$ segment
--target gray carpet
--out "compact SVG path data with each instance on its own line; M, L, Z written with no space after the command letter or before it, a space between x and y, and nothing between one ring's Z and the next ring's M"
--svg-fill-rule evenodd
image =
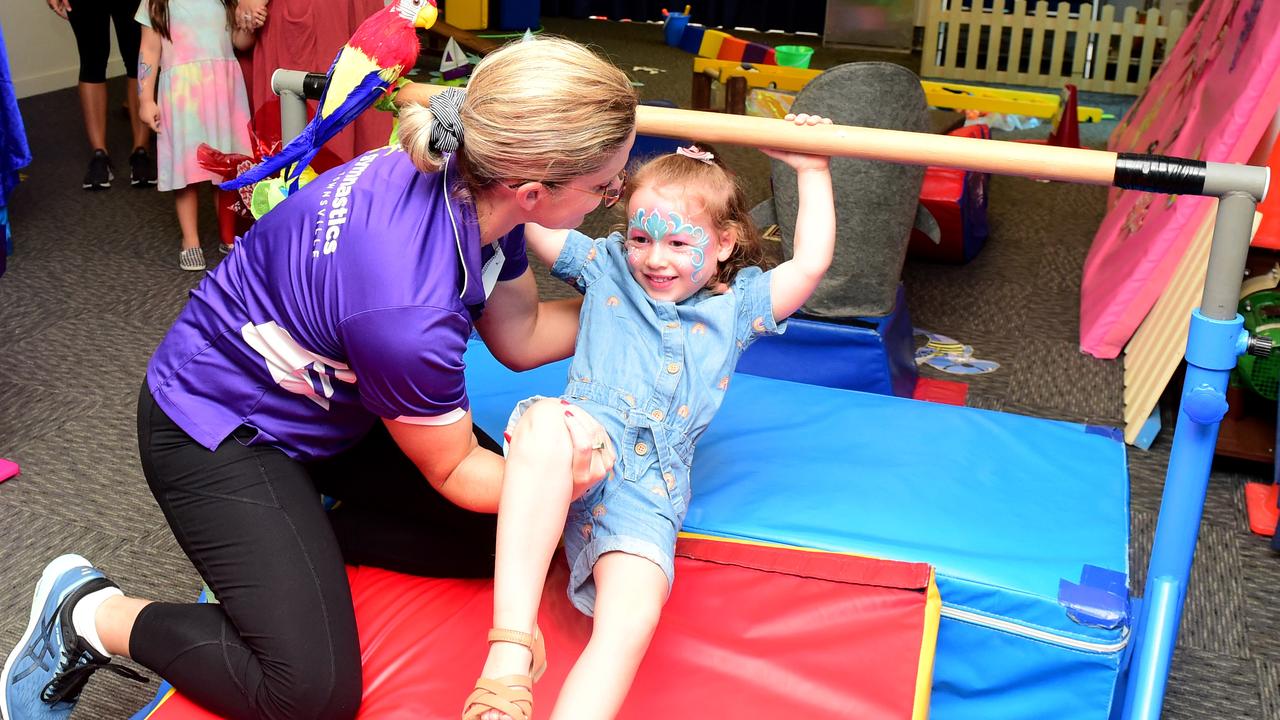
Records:
M149 354L201 275L177 270L179 232L170 196L131 189L123 178L107 193L85 193L78 188L87 158L74 89L26 99L20 104L36 160L10 201L17 250L0 285L0 455L21 462L24 474L0 486L0 644L6 652L22 633L34 580L48 558L72 550L92 558L128 590L162 600L180 601L195 597L200 581L177 547L144 485L137 458L133 405ZM995 177L990 188L992 237L975 261L958 267L909 263L904 274L914 323L974 345L976 355L1001 362L999 372L970 380L969 405L1010 412L1089 423L1120 424L1121 369L1118 363L1093 359L1077 352L1080 267L1103 213L1104 189ZM1280 718L1280 614L1272 606L1271 590L1280 586L1280 558L1247 530L1241 488L1244 481L1269 479L1270 467L1222 463L1212 478L1188 604L1166 705L1167 718ZM660 74L633 73L645 98L665 98L689 107L689 57L662 44L659 27L549 19L550 29L601 46L628 73L635 66L664 68ZM1133 586L1141 587L1169 451L1167 431L1149 452L1131 450ZM146 702L153 690L104 673L91 681L76 718L123 718ZM748 184L752 203L765 198L768 162L754 151L727 148L724 154ZM112 88L111 149L118 173L127 173L128 136L122 117L115 113L125 87L117 81ZM887 60L919 68L914 56L818 49L815 68L851 60ZM216 232L207 195L201 216L206 251L216 263ZM1090 95L1081 101L1121 113L1128 99ZM1082 128L1086 143L1103 144L1114 122ZM592 231L606 228L614 219L599 213L588 221ZM565 286L542 275L544 292L561 295Z

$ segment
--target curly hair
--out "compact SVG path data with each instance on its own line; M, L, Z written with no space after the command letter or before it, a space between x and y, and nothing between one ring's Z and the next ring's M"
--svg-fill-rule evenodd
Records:
M729 257L718 265L716 273L707 281L707 287L714 289L718 284L730 285L740 270L753 266L765 269L771 264L759 231L751 217L745 194L731 171L720 161L719 154L707 144L697 143L697 149L711 152L714 157L711 163L676 153L660 156L642 164L630 174L621 206L625 208L636 190L642 187L661 188L678 188L686 210L692 214L705 210L716 230L722 235L729 233L735 238L735 246Z

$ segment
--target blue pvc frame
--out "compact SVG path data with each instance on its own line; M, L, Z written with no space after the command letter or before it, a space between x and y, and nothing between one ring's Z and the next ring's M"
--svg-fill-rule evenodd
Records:
M1230 373L1249 339L1240 314L1228 321L1209 319L1198 309L1193 311L1186 355L1187 369L1169 463L1141 606L1136 622L1123 714L1124 719L1159 718L1192 565L1219 427L1227 409L1226 391Z

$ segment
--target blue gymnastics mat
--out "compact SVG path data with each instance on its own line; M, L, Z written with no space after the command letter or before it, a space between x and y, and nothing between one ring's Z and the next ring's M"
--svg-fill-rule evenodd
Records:
M1110 716L1128 644L1128 484L1124 445L1117 430L802 384L739 373L733 379L722 410L698 444L693 465L693 497L684 530L688 532L771 542L933 564L943 604L934 673L931 717L936 719L1013 718L1105 719ZM566 379L567 361L517 375L504 368L475 340L466 357L468 386L475 423L498 438L515 403L532 394L559 395Z

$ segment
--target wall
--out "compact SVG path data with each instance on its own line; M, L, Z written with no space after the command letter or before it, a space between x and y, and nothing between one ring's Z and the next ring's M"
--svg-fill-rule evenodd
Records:
M50 10L45 0L1 0L0 5L0 30L4 33L11 73L18 99L77 85L79 62L73 34L68 23ZM120 75L125 71L112 33L112 50L107 72L109 78ZM94 3L102 0L87 0Z

